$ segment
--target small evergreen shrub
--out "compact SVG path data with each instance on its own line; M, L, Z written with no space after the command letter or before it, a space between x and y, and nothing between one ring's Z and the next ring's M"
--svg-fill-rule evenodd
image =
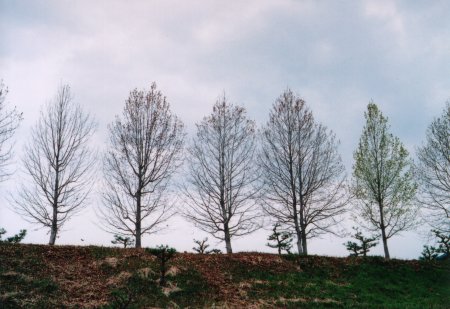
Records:
M166 286L166 282L167 262L174 257L176 253L176 249L168 247L168 246L161 245L155 248L146 248L145 251L150 254L156 256L160 264L160 286Z
M25 238L27 231L24 229L20 230L20 232L19 233L5 239L2 239L2 237L5 233L6 235L6 230L2 228L0 228L0 243L10 243L15 244L19 243Z
M123 248L126 248L134 245L135 243L135 241L129 237L122 236L118 235L114 235L114 240L111 241L112 244L118 244L123 245Z
M379 238L375 236L374 236L366 238L358 228L354 227L353 226L353 231L354 229L355 233L352 237L359 241L359 243L349 241L345 243L344 244L349 252L350 250L350 256L356 256L354 257L361 256L366 257L368 252L370 251L370 249L378 244L379 243L375 241Z
M272 231L274 232L269 236L267 240L269 241L266 245L270 247L271 248L275 248L278 250L278 254L281 255L282 251L286 251L289 255L291 253L290 251L292 248L292 233L287 231L279 231L280 224L276 223L273 227ZM274 242L272 243L269 242Z

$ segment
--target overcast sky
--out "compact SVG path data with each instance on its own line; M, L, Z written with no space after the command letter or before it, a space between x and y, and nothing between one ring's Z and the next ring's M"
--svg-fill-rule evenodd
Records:
M41 106L53 97L59 84L70 83L76 101L95 116L100 126L94 140L101 149L106 139L106 127L122 109L129 92L134 88L148 88L153 80L168 99L174 112L185 122L189 132L193 132L195 123L210 112L217 97L225 91L230 100L247 108L249 117L263 124L275 99L288 87L305 99L316 119L334 131L341 142L339 150L350 176L355 149L364 123L363 113L370 99L376 102L391 123L391 131L401 139L413 155L424 139L426 127L443 109L445 101L450 98L450 1L264 1L20 1L0 0L0 77L9 88L7 103L24 112L24 120L16 135L14 167L18 169L21 151L29 136L31 127L37 120ZM89 209L69 222L57 242L61 244L109 244L112 237L100 229L91 208L99 201L93 199ZM37 230L9 209L5 196L14 189L21 176L19 172L1 185L0 225L12 233L24 228L30 230L26 242L48 243L47 231ZM192 249L192 238L202 238L204 234L180 218L174 218L163 235L145 237L143 244L149 246L167 243L182 251ZM391 257L417 258L426 240L414 233L407 233L390 241ZM312 240L309 244L311 254L346 255L343 239L325 236L320 240ZM268 232L264 230L233 242L234 250L270 251L265 245ZM213 245L223 250L224 245L213 241ZM383 254L380 245L373 253Z

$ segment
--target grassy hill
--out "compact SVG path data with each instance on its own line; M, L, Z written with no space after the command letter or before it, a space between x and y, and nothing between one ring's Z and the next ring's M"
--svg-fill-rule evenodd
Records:
M271 254L249 253L202 255L186 253L177 254L169 263L169 282L166 288L159 288L158 281L159 262L143 250L99 247L56 246L52 247L41 245L11 245L1 244L0 249L0 308L59 308L63 307L120 308L188 307L195 308L213 307L228 308L450 308L450 265L448 261L437 263L397 260L385 261L379 257L363 258L340 258L316 256L300 257L294 255L281 257Z

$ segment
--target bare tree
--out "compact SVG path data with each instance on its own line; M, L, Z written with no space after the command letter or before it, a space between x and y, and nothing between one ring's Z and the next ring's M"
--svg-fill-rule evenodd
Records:
M312 113L306 105L305 101L294 95L288 88L276 101L270 113L270 119L262 131L262 148L259 161L264 188L262 196L262 201L265 212L276 221L294 230L297 240L297 247L300 254L307 254L307 239L315 237L325 233L335 233L331 228L341 221L341 216L346 210L347 195L345 188L345 176L344 167L337 151L338 144L334 134L322 125L315 122Z
M189 156L187 161L188 177L183 189L186 200L186 206L184 210L184 216L202 230L209 233L214 237L225 242L227 253L232 253L231 238L250 234L259 227L255 220L257 216L254 201L257 191L254 186L256 179L254 160L256 136L254 122L246 118L245 108L229 104L224 95L214 105L212 114L204 118L202 122L197 125L197 133L189 149Z
M31 182L22 184L16 197L11 197L18 212L28 220L50 229L49 245L54 245L58 233L66 221L85 206L87 198L92 186L93 170L95 158L87 143L95 131L95 123L90 115L83 112L80 106L74 103L69 85L61 85L53 101L48 103L45 109L41 111L40 118L31 133L31 140L25 145L22 161L26 173L30 178Z
M417 172L420 183L420 202L430 211L426 213L426 219L434 228L443 232L450 232L450 103L448 101L441 117L437 118L432 122L427 131L426 144L418 149L417 153L419 161Z
M115 120L109 127L110 144L104 158L104 171L106 183L103 207L99 210L104 222L112 232L135 237L135 246L140 249L142 235L158 232L163 223L169 218L171 213L167 197L168 181L177 168L181 164L182 152L185 134L182 122L170 112L170 106L166 99L153 83L149 91L132 90L126 101L122 119L118 115Z
M366 122L358 147L354 154L355 162L353 169L353 191L358 201L357 208L359 215L363 220L360 224L367 229L374 232L381 232L386 260L390 258L387 241L396 234L413 228L416 223L417 209L414 204L414 199L417 186L413 178L412 163L408 156L408 152L398 138L389 133L388 121L374 103L370 103L365 114Z
M22 119L22 113L19 113L16 108L9 110L6 109L5 100L8 90L1 80L0 82L0 181L5 180L11 173L7 170L7 166L9 163L12 156L12 146L9 142L19 125Z

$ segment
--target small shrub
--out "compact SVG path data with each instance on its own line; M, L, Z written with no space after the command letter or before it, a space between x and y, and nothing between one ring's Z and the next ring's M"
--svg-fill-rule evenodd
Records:
M209 250L206 249L209 247L209 244L207 244L208 238L206 238L202 240L198 240L194 239L194 243L197 244L197 247L193 247L192 249L196 252L200 254L205 254L209 253Z
M422 255L418 259L428 261L434 260L438 260L447 259L450 253L450 235L445 234L437 230L432 230L437 240L438 247L431 246L425 245L423 248Z
M432 246L424 245L423 248L423 250L420 257L419 256L419 260L430 261L435 260L439 254L438 255L437 250L436 248Z
M167 246L162 245L155 248L146 248L145 251L155 256L156 256L160 263L160 286L164 286L166 285L166 281L167 263L176 253L176 249L172 248L170 248Z
M202 240L195 240L194 238L194 243L197 244L197 247L193 247L192 249L196 252L200 254L208 254L212 253L214 254L218 254L222 253L221 250L217 249L207 250L207 249L209 246L209 244L207 244L208 238L206 238Z
M273 227L272 231L274 232L269 236L267 240L269 241L266 245L272 248L274 248L278 249L278 254L281 255L282 251L286 251L289 255L291 253L290 251L292 248L292 241L293 241L292 237L293 233L286 231L279 231L280 224L276 223ZM276 242L273 244L269 243L271 242Z
M349 252L350 250L350 256L354 256L356 257L361 255L366 258L368 251L369 253L370 249L378 244L379 243L375 241L379 238L375 236L374 236L367 238L366 238L358 228L354 227L353 228L353 229L356 233L352 236L360 242L358 243L349 241L345 243L344 244Z
M114 240L111 241L112 244L118 244L123 245L124 248L126 248L135 244L135 241L129 237L122 236L118 235L114 235Z
M14 234L16 235L7 238L3 240L2 237L2 235L6 234L6 230L2 228L0 228L0 243L10 243L15 244L19 243L23 240L26 235L27 231L24 229L20 230L19 234Z

